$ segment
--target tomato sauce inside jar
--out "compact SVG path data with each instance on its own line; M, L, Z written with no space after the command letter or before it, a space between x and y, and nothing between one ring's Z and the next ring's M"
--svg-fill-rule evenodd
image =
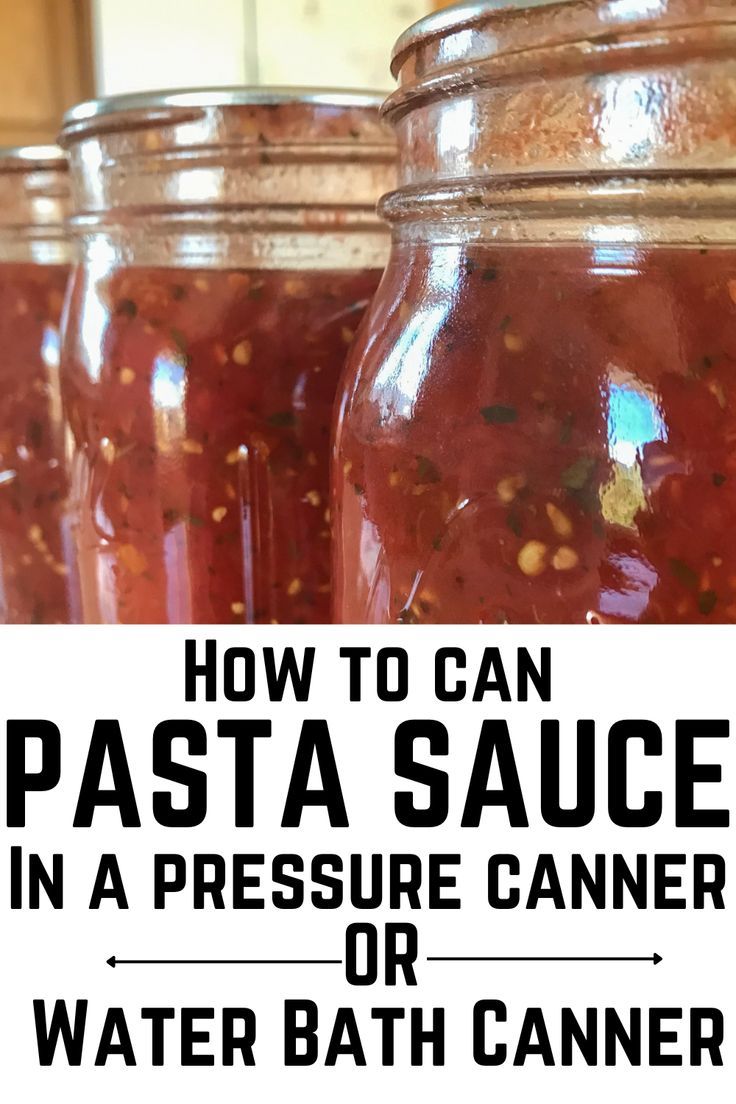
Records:
M444 294L437 288L430 321L412 309L422 295L426 256L395 256L371 314L385 326L380 339L364 357L340 438L337 462L343 561L339 566L341 612L346 620L375 619L414 623L450 622L677 621L736 620L736 546L731 536L736 510L736 250L562 250L446 247L443 254ZM375 366L391 358L393 350L405 350L388 392L377 386ZM350 569L360 563L357 587Z
M70 312L80 316L82 333L92 302L105 316L99 376L91 388L87 364L69 352L65 380L70 426L79 446L75 469L81 574L86 591L99 592L101 619L133 622L326 621L329 615L331 567L328 448L335 391L349 341L377 283L378 273L367 271L276 272L252 270L182 270L143 267L122 269L92 290L80 271L74 283Z
M67 487L59 378L60 321L69 269L61 224L66 204L66 166L60 149L31 147L0 153L0 192L3 202L0 217L0 618L6 623L59 623L73 619L73 581L72 559L65 526Z
M80 185L77 226L84 258L73 274L63 358L63 387L73 443L72 500L85 621L138 623L323 622L329 620L331 599L330 432L337 381L356 327L379 281L388 240L373 211L382 182L390 178L393 155L371 96L237 91L122 98L99 105L100 117L72 119L65 132ZM85 148L103 148L111 172L100 197L95 180L85 177ZM186 158L162 160L161 151L186 151ZM107 206L122 195L122 208Z
M337 621L419 623L736 622L736 460L736 237L731 213L736 199L735 70L727 45L736 29L736 12L723 5L716 22L686 0L667 0L657 7L633 0L625 13L614 3L521 3L470 7L421 22L398 41L393 64L401 85L385 108L399 135L399 188L380 205L394 232L390 263L345 373L334 465L336 534L335 615Z

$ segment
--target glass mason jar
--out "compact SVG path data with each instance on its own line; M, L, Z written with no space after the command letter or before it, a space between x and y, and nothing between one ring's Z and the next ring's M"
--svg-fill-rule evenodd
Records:
M377 116L380 96L257 88L127 95L77 107L66 117L62 137L71 159L75 210L71 223L81 254L73 273L62 356L62 387L73 441L71 506L80 569L84 621L144 623L317 622L330 619L329 435L337 381L355 328L376 286L388 252L388 235L375 212L376 199L394 179L394 143Z
M71 546L65 520L67 488L59 379L59 327L71 256L63 227L69 200L68 170L64 153L53 145L0 149L0 623L65 623L75 619L76 607L73 580Z
M336 619L351 622L734 622L736 616L736 6L728 0L576 0L567 2L497 2L461 5L416 25L398 41L393 60L400 86L384 108L398 135L400 186L381 206L394 231L389 267L348 364L336 449Z

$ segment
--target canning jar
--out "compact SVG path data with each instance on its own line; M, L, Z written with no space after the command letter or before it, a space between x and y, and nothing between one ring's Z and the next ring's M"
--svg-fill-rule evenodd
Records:
M128 95L75 108L66 118L61 140L70 152L75 212L70 224L81 249L72 277L62 359L62 386L73 441L71 511L79 560L84 621L141 623L318 622L330 618L329 436L337 381L352 334L376 285L388 252L388 234L375 212L375 202L394 176L394 144L377 115L381 97L359 93L255 89L213 90Z
M336 616L347 622L720 622L736 620L736 18L731 0L570 0L566 2L496 2L451 8L415 26L397 43L393 66L401 84L384 109L398 136L400 187L383 200L382 211L394 230L389 267L348 365L335 458L337 510Z
M62 150L50 145L0 149L0 622L5 623L53 623L74 620L75 608L71 548L65 514L67 487L59 380L59 325L69 269L69 247L64 230L69 194L67 164Z

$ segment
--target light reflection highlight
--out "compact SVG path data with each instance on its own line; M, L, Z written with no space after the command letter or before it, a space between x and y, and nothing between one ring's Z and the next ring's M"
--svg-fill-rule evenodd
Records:
M83 305L80 317L80 333L75 343L75 355L84 366L90 381L95 383L99 381L104 360L103 350L104 340L109 322L109 308L103 297L102 291L116 263L115 251L111 244L96 236L90 243L85 260L85 286L81 288ZM74 278L78 281L82 277L78 275Z
M607 7L602 8L601 17L612 21L627 20L639 16L654 16L665 13L666 7L666 0L611 0Z
M426 277L425 287L432 290L432 300L421 300L412 314L410 324L403 329L377 374L372 389L380 404L382 418L394 415L406 418L411 417L418 394L429 367L433 346L453 307L461 277L462 248L458 246L433 249Z
M187 367L185 358L173 352L159 354L154 360L150 386L157 448L160 454L166 454L170 447L180 442L185 436L185 405L187 386Z
M151 383L151 391L154 408L168 411L177 409L183 406L186 393L186 365L183 359L171 354L157 355L154 362Z
M637 380L624 384L611 382L609 386L607 424L608 449L611 459L629 467L634 465L640 458L645 445L654 441L667 441L667 430L655 395L648 392Z
M439 118L438 148L440 156L445 158L454 153L465 152L465 161L467 157L467 151L470 144L468 136L472 131L475 114L475 105L471 98L452 103L446 105Z
M605 157L616 164L633 160L639 163L646 160L658 140L662 126L662 95L649 76L632 75L623 77L618 73L604 84L602 90L603 105L598 123L598 135Z

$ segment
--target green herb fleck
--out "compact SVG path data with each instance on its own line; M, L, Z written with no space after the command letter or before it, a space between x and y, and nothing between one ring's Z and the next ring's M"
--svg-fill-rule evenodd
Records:
M359 483L354 483L353 485L356 495L361 496L364 494L365 490L364 486Z
M510 424L516 422L517 418L517 410L512 406L500 404L493 405L481 408L480 413L484 420L488 424Z
M560 427L559 442L562 445L566 445L570 442L572 434L572 430L574 422L574 415L572 412L568 412L563 419Z
M698 606L700 613L706 616L712 612L717 602L717 595L715 591L711 590L702 591L698 596Z
M282 428L292 427L296 425L296 415L291 411L279 411L268 416L267 421L270 426Z
M136 304L132 299L127 298L121 300L117 305L116 310L116 314L125 316L129 318L134 318L137 314L138 309Z
M712 482L715 487L720 487L726 482L727 476L719 472L714 472L712 475Z
M507 526L516 537L520 538L522 534L522 523L520 517L515 512L511 512L507 515L506 522Z
M709 372L714 363L713 358L707 355L703 355L699 360L688 365L688 375L695 379L701 379L705 373Z
M492 267L487 267L483 272L481 278L483 282L491 282L496 280L498 274L496 268Z
M565 469L561 475L561 483L567 489L573 491L581 491L586 486L594 472L596 462L594 458L587 456L581 456Z
M441 535L436 535L432 540L432 546L433 550L438 551L441 549L442 539Z
M507 314L501 320L499 324L499 330L504 331L507 329L511 322L511 316Z
M202 527L204 523L203 519L195 515L188 515L173 508L169 508L163 511L163 519L166 525L173 525L180 522L187 524L193 527Z
M29 419L26 432L28 440L34 449L38 449L42 445L44 433L42 423L36 419Z
M420 455L416 457L417 463L417 474L416 483L423 484L437 483L441 481L441 475L439 469L435 463L425 456Z
M682 560L675 558L669 558L669 567L673 574L683 586L692 589L697 586L698 578L694 570Z

